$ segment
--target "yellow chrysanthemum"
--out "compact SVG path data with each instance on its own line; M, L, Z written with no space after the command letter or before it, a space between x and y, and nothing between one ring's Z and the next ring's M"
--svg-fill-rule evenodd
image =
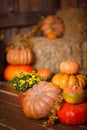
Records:
M41 76L37 75L35 71L31 71L33 72L22 72L16 75L10 83L12 88L13 88L17 91L21 91L24 92L30 88L33 87L34 84L39 83L39 82L44 80Z

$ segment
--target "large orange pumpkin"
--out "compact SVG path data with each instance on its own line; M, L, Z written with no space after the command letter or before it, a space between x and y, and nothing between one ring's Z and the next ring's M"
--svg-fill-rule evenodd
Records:
M64 61L60 63L60 72L68 74L77 74L78 73L80 68L79 64L75 61Z
M54 75L52 79L52 83L56 84L60 86L60 88L64 89L69 86L74 85L72 86L77 85L84 87L85 87L87 78L86 77L86 76L82 74L72 75L64 74L62 73L58 73Z
M49 15L43 19L41 24L41 28L40 28L44 35L50 39L54 39L63 35L64 31L64 24L62 19L55 15Z
M65 124L70 125L75 125L86 124L87 122L87 103L76 104L72 104L70 103L64 102L61 108L57 111L57 115L59 120L60 121ZM82 129L84 129L83 127Z
M23 71L28 72L29 72L35 69L31 66L27 65L7 65L4 71L4 78L9 81L12 80L15 75L21 72L25 72Z
M53 84L50 82L45 81L41 81L40 83L34 85L33 88L31 88L26 91L26 94L23 100L23 110L26 116L30 118L40 119L41 118L45 118L49 115L50 111L52 108L56 99L62 92L62 91L58 86Z
M6 59L9 64L16 65L22 65L31 64L33 60L33 54L31 50L31 49L23 47L24 46L17 46L12 48L11 48L7 51L6 58Z

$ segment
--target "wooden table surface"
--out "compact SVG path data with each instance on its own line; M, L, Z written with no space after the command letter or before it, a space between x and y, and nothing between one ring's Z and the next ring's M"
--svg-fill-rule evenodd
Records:
M0 82L0 130L87 130L87 124L83 125L75 126L65 125L59 122L55 125L52 126L50 125L46 127L44 127L43 128L42 123L47 120L40 120L30 119L25 116L21 109L19 104L19 100L17 94L9 87L9 83L5 82Z

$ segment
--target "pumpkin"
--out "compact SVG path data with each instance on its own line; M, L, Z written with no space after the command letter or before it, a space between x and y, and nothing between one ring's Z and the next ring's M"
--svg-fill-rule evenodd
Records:
M50 69L42 68L38 70L37 73L38 74L41 76L46 79L50 79L52 75L52 73Z
M16 65L22 65L31 64L33 60L33 54L31 50L32 49L30 49L26 47L26 48L22 46L15 46L17 47L10 48L7 52L6 56L6 60L9 64Z
M60 72L68 74L77 74L78 73L80 68L79 64L75 61L64 61L60 63Z
M58 37L53 33L49 33L47 36L48 39L56 39Z
M34 70L34 68L32 66L28 65L7 65L5 69L4 70L4 78L9 81L12 80L15 75L21 72L30 72Z
M53 84L50 82L45 81L41 81L40 83L34 85L32 89L31 87L30 89L26 91L25 96L23 100L23 110L24 112L27 117L36 119L45 118L49 115L50 111L52 108L56 99L62 92L62 91L58 86Z
M66 102L71 103L77 104L78 103L82 103L83 102L85 98L85 94L84 89L80 86L77 85L73 86L68 86L68 87L64 89L63 93L63 97Z
M63 20L59 17L55 15L49 15L43 19L41 25L40 29L44 35L45 36L49 38L50 39L54 39L63 35L64 31L64 25Z
M59 121L65 124L72 125L78 125L87 123L87 103L75 104L73 104L65 102L61 105L63 106L57 111L57 114Z
M65 74L61 73L59 73L55 74L52 78L52 83L59 85L60 88L64 89L69 86L80 85L78 86L85 87L86 86L86 82L87 78L86 76L82 74L72 75Z

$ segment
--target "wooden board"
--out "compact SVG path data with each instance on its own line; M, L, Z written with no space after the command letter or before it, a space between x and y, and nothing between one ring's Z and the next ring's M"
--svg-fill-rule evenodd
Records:
M0 83L0 130L86 130L87 128L87 124L83 125L75 126L65 125L59 122L55 125L52 126L50 125L46 127L44 127L43 128L42 123L47 120L36 120L27 118L24 114L20 107L18 97L15 91L14 91L9 87L9 83L1 82Z

